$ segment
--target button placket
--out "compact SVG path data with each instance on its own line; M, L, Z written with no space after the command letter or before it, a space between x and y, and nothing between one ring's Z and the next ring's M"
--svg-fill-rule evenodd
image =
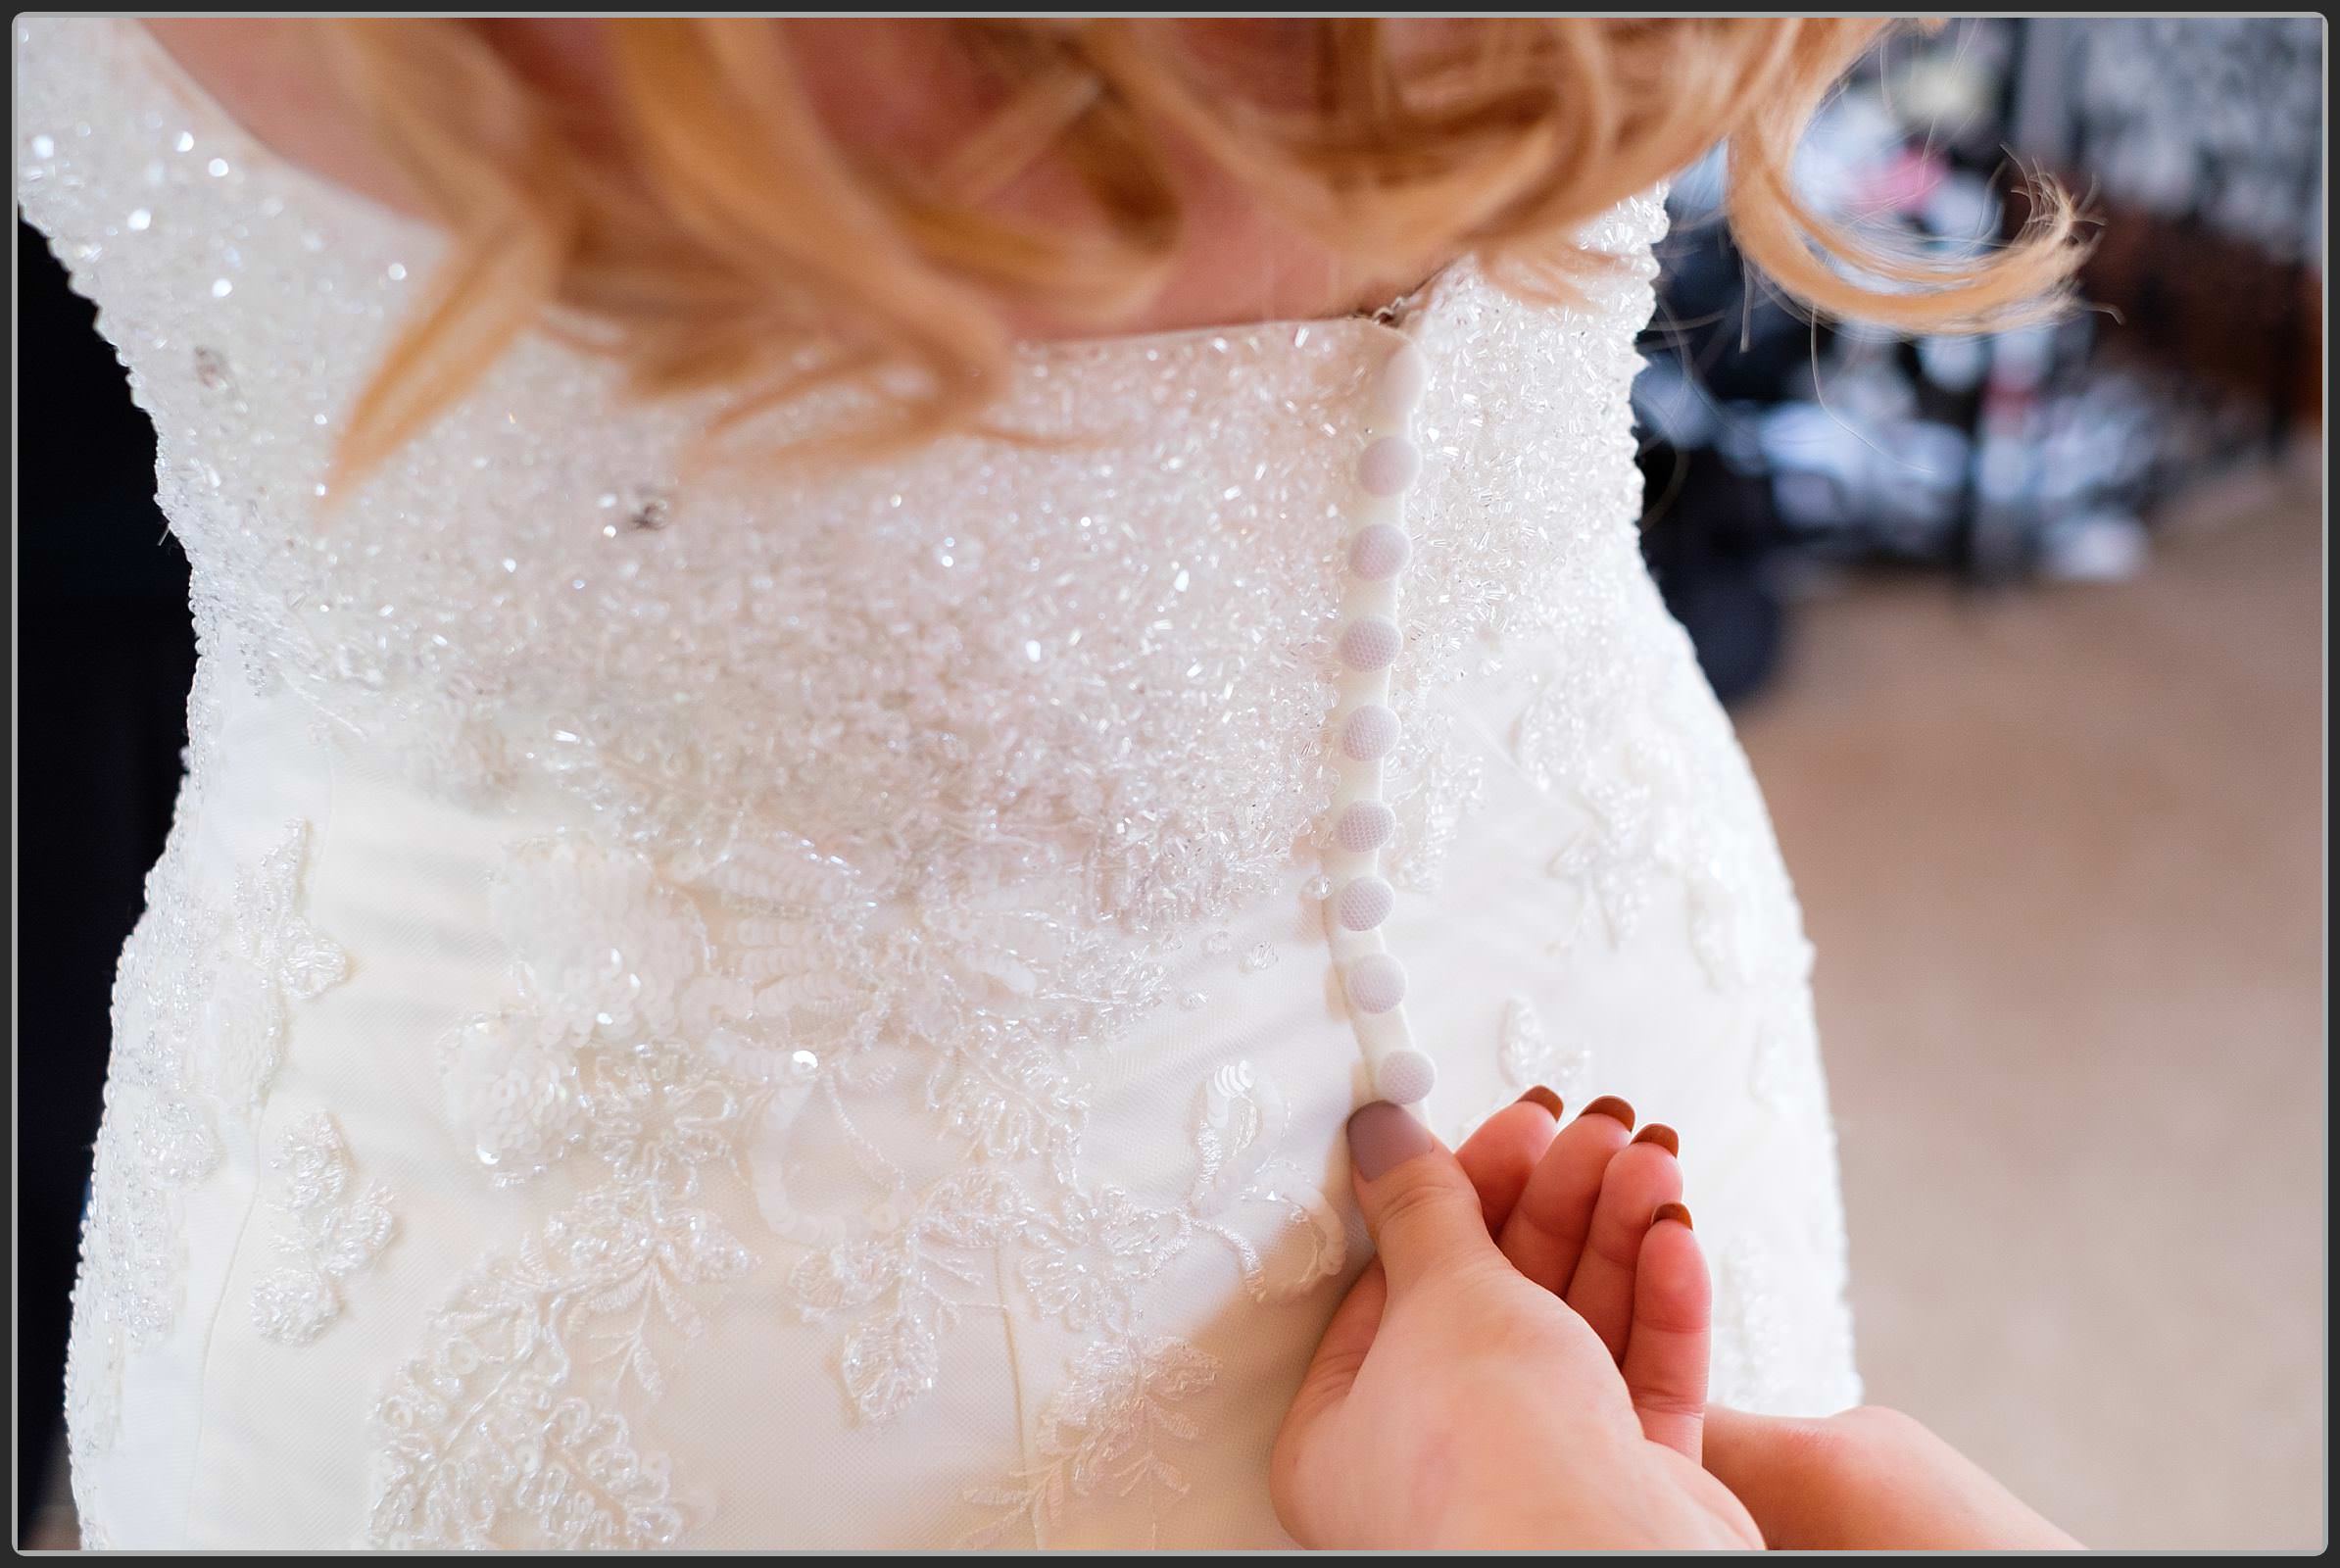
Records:
M1428 363L1418 347L1408 342L1389 357L1373 391L1366 439L1356 459L1354 519L1345 554L1347 572L1335 641L1341 682L1329 739L1340 770L1331 839L1323 854L1329 889L1326 928L1356 1036L1378 1097L1401 1104L1417 1103L1435 1087L1436 1063L1413 1045L1402 1004L1408 983L1403 965L1389 951L1383 928L1395 903L1394 889L1381 873L1380 855L1394 829L1394 816L1384 798L1384 763L1402 735L1402 721L1389 705L1390 672L1405 644L1399 608L1401 578L1412 554L1404 500L1421 469L1421 456L1410 435L1411 416L1428 382Z

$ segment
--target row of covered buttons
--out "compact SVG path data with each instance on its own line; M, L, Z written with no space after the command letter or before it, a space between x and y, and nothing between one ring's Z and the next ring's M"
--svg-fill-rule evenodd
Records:
M1435 1083L1435 1063L1412 1044L1401 1005L1407 989L1404 968L1387 950L1381 929L1395 905L1394 890L1381 873L1379 854L1395 829L1394 815L1383 798L1383 762L1400 739L1401 722L1389 703L1390 670L1404 647L1397 617L1398 583L1413 550L1405 525L1404 497L1421 470L1420 453L1408 432L1410 417L1426 387L1428 365L1419 348L1409 343L1393 352L1379 375L1368 413L1370 438L1355 466L1357 526L1348 538L1346 582L1336 648L1342 671L1335 727L1341 773L1326 868L1330 889L1328 933L1376 1095L1396 1103L1413 1103L1427 1097Z

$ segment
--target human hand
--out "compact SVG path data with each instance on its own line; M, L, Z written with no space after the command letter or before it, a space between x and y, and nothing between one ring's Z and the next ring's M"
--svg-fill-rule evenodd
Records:
M1895 1410L1865 1406L1823 1419L1769 1418L1712 1405L1707 1412L1704 1463L1748 1508L1768 1544L1777 1548L1822 1550L1955 1549L2078 1550L2080 1544L2015 1497L2008 1490L1917 1421Z
M1709 1283L1686 1211L1671 1134L1654 1127L1631 1144L1631 1109L1604 1100L1559 1130L1557 1099L1542 1091L1490 1119L1465 1147L1469 1169L1404 1109L1376 1102L1349 1122L1354 1181L1379 1254L1336 1312L1274 1446L1270 1488L1285 1527L1304 1545L1363 1548L1519 1547L1759 1547L1763 1543L1746 1509L1698 1464L1709 1342Z

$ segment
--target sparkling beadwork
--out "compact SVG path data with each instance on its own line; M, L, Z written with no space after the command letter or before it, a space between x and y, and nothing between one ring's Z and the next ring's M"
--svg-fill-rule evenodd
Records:
M1398 494L1411 485L1420 471L1421 458L1419 450L1411 440L1401 436L1384 436L1371 443L1357 461L1357 483L1369 495L1388 497Z
M1349 1000L1360 1011L1371 1014L1385 1013L1403 1002L1406 991L1406 977L1402 965L1388 954L1368 954L1349 964L1344 985Z
M1389 883L1381 878L1369 876L1350 881L1341 892L1338 902L1338 916L1342 926L1351 931L1364 931L1376 928L1386 920L1394 906L1394 893Z
M341 1313L343 1282L367 1266L389 1242L395 1226L388 1192L376 1183L355 1188L351 1156L336 1125L326 1112L311 1112L284 1133L271 1161L282 1185L275 1199L277 1265L261 1275L252 1286L251 1318L261 1336L285 1346L305 1344L316 1338Z
M1334 840L1341 849L1352 854L1364 854L1379 848L1388 841L1395 825L1395 815L1388 806L1378 801L1356 801L1344 808L1335 825Z
M1343 725L1341 744L1344 755L1356 761L1371 761L1386 756L1396 743L1400 730L1399 720L1391 709L1379 705L1368 705L1353 710Z
M1387 668L1396 659L1402 647L1403 638L1395 624L1386 617L1378 615L1364 615L1350 622L1341 635L1340 652L1343 662L1353 669L1371 671Z
M1411 554L1411 542L1404 530L1386 522L1374 522L1360 529L1351 540L1348 559L1350 570L1363 581L1383 581L1394 576L1405 567Z

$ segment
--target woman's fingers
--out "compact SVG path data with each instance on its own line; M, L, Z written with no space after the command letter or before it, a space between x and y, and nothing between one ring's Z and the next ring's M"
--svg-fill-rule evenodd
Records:
M1610 1161L1629 1141L1633 1110L1624 1102L1604 1096L1559 1131L1547 1147L1499 1234L1502 1251L1524 1276L1557 1295L1566 1294L1592 1223L1593 1212Z
M1456 1152L1456 1157L1477 1190L1489 1234L1499 1234L1516 1205L1539 1160L1557 1132L1562 1102L1550 1090L1537 1088L1482 1123Z
M1565 1292L1566 1301L1594 1329L1615 1358L1623 1360L1633 1321L1635 1274L1645 1233L1660 1205L1679 1201L1682 1193L1682 1174L1672 1148L1672 1132L1654 1124L1608 1162L1587 1234Z
M1711 1346L1711 1297L1709 1277L1687 1209L1679 1203L1662 1204L1643 1237L1634 1273L1633 1314L1621 1370L1646 1437L1699 1462Z
M1451 1152L1406 1108L1377 1100L1354 1112L1346 1125L1352 1171L1366 1224L1388 1276L1389 1299L1401 1302L1415 1286L1464 1266L1495 1259L1494 1245L1487 1230L1479 1194Z

